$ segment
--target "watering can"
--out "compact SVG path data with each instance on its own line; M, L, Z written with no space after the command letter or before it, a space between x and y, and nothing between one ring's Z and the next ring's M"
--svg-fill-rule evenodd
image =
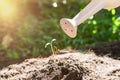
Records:
M85 8L74 17L71 19L67 18L63 18L60 20L60 24L62 29L68 36L72 38L76 37L77 33L77 26L84 22L86 19L92 16L99 11L103 9L110 9L115 8L120 6L120 0L92 0Z

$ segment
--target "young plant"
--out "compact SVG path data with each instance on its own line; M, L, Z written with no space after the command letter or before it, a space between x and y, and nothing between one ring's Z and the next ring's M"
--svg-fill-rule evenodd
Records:
M57 41L55 40L57 39L52 39L51 42L47 43L46 42L45 48L47 48L50 44L50 46L53 56L55 53L53 45L53 42Z

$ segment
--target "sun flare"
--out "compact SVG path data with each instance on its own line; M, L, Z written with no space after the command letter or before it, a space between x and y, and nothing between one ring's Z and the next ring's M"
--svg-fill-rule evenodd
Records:
M3 16L1 17L6 18L14 16L16 12L16 7L10 2L6 0L0 0L0 16Z
M1 14L4 18L5 17L13 16L13 15L15 11L15 10L12 6L6 5L7 6L3 6L1 10Z

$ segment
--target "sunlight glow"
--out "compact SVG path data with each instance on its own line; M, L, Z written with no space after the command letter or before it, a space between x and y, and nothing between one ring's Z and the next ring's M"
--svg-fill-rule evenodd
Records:
M1 3L5 0L0 0L0 4Z
M12 17L14 15L15 15L16 10L15 5L14 7L12 3L7 1L8 0L0 0L0 16L5 17L3 18Z
M15 10L12 6L6 5L8 6L3 6L1 10L1 14L3 17L7 17L12 16Z

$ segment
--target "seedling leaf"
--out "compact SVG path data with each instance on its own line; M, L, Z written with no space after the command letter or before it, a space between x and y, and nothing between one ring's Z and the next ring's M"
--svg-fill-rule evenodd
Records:
M46 49L49 44L50 46L50 43L46 43L45 47Z
M52 41L51 42L57 41L55 40L57 39L52 39Z

